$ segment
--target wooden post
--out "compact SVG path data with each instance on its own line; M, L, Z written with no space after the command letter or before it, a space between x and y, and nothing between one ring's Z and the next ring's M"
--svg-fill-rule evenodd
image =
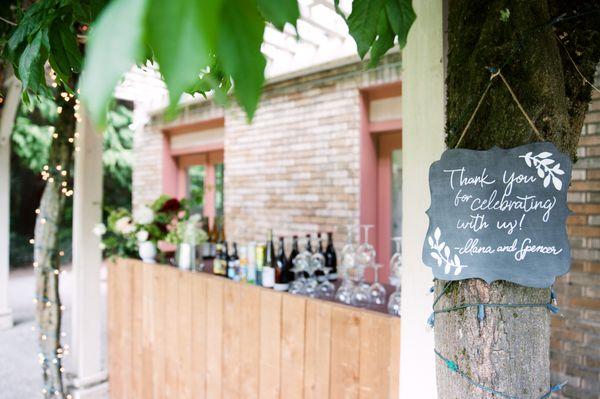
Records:
M96 132L85 112L81 111L82 119L77 128L79 135L76 142L74 182L73 223L73 261L74 289L72 325L72 349L74 370L70 370L73 377L70 382L70 390L75 399L100 398L107 390L107 374L101 363L101 311L100 270L102 263L102 255L99 245L101 240L93 234L93 227L102 220L102 158L103 144L102 135Z
M13 323L12 316L12 312L8 305L9 254L10 228L10 161L11 157L10 144L10 138L20 101L21 86L19 81L10 72L7 82L7 94L2 112L0 123L0 330L12 327Z
M433 333L427 330L426 321L431 312L432 296L426 295L432 283L432 272L421 263L422 244L429 224L425 213L429 206L428 170L431 163L438 160L445 147L444 143L445 99L444 87L443 12L443 0L414 0L413 5L418 18L410 31L406 47L403 51L403 153L403 248L402 303L400 387L400 398L437 398Z

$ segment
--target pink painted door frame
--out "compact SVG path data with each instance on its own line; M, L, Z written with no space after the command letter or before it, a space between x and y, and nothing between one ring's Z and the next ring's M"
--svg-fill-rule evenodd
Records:
M376 261L384 266L380 271L380 280L385 282L389 281L389 259L391 255L391 158L391 152L397 148L401 148L402 139L402 122L401 118L377 122L371 122L369 116L369 106L371 101L381 99L400 96L402 91L400 82L368 88L360 91L361 132L360 137L360 224L370 224L376 227L370 231L369 240L375 247L377 251ZM373 277L373 273L369 270L366 277L370 281Z
M172 149L170 142L171 136L224 126L224 118L217 118L209 120L179 125L163 130L163 172L162 181L163 193L181 199L186 198L188 191L188 185L187 168L196 165L205 165L203 214L209 218L210 226L213 226L216 210L215 194L216 180L215 165L224 162L224 143L217 143L206 145L188 147L184 149Z

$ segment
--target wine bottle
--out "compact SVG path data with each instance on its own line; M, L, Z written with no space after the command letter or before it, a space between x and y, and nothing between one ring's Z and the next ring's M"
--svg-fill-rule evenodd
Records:
M263 270L265 263L265 246L263 245L257 245L256 247L255 254L256 276L256 285L262 285L262 281L263 275L262 277Z
M265 263L263 267L262 276L262 286L269 288L273 288L275 281L276 258L275 253L274 247L272 230L269 230L268 237L266 244Z
M292 237L292 242L291 251L288 260L288 265L287 269L288 269L290 274L290 278L289 280L290 282L294 280L294 273L290 270L295 267L294 266L294 260L297 256L299 253L298 238L297 234Z
M290 278L289 273L289 267L285 253L284 241L284 237L279 237L279 241L278 252L276 259L275 278L275 282L274 289L278 291L286 291L289 287Z
M233 243L233 251L231 255L228 260L227 276L229 279L236 280L237 282L239 275L239 259L237 245L234 241Z
M323 249L322 236L321 232L317 232L317 247L316 252L322 255L324 260L325 258L325 253ZM323 271L321 270L316 270L315 275L316 276L318 281L322 281L321 282L325 280Z
M310 252L311 253L313 252L311 244L311 234L306 234L306 248L305 246L306 251Z
M221 245L222 247L220 261L220 272L219 274L225 277L227 277L228 270L229 253L228 255L228 245L227 241L223 241Z
M248 283L253 284L257 284L257 276L256 249L256 245L253 241L247 245L247 269L246 278Z
M332 231L327 233L328 238L327 245L325 253L325 266L330 268L330 273L328 276L330 280L337 280L337 257L335 249L333 242L333 235Z
M223 267L222 262L222 244L218 243L215 246L215 257L213 261L213 274L220 275L222 274L222 271L221 271Z

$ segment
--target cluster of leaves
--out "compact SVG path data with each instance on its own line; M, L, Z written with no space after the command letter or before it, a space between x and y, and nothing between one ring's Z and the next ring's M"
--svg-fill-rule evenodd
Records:
M4 48L4 57L12 63L16 76L21 80L25 102L29 102L32 95L36 96L42 93L51 98L51 93L46 77L46 64L49 63L67 90L73 93L73 75L80 73L83 58L79 43L78 36L84 32L90 22L94 20L105 2L101 0L41 0L34 3L23 12L20 6L13 6L18 23L8 39Z
M412 6L412 0L354 0L352 4L352 11L346 20L350 34L356 42L358 54L363 59L370 49L370 66L375 66L383 55L394 46L396 40L401 48L405 47L409 30L416 19L416 15ZM344 12L339 8L339 0L334 0L337 12L345 18Z
M95 20L90 31L84 66L80 84L82 99L93 119L101 125L106 121L106 109L112 98L114 88L125 72L135 64L141 65L156 61L169 90L171 110L175 110L178 101L182 93L212 93L217 102L226 103L229 90L233 87L236 99L251 119L256 109L264 82L265 58L261 51L265 26L269 23L282 31L287 23L295 27L300 14L297 0L111 0L105 8L103 0L40 0L26 10L8 41L6 53L23 83L25 97L45 91L44 66L47 60L67 87L71 76L82 70L81 54L77 36L88 23ZM396 38L401 47L405 45L408 32L415 18L411 0L354 0L351 14L347 18L350 34L356 39L359 55L363 57L371 50L371 65L375 64L385 52L394 46ZM336 9L341 12L337 4L339 0L335 0Z

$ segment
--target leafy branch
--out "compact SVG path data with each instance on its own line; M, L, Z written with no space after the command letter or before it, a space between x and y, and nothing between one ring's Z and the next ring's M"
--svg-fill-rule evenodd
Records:
M24 12L8 41L5 53L23 84L25 99L46 92L45 65L50 64L64 85L72 91L71 76L83 71L80 81L81 99L94 120L102 126L106 120L106 112L113 96L114 88L125 73L134 65L145 65L149 62L156 62L169 91L171 111L175 110L182 93L214 93L216 101L222 104L227 102L229 89L233 88L235 97L250 119L256 110L263 86L266 60L261 51L265 26L271 24L282 31L287 24L295 27L300 14L297 0L98 0L38 0ZM410 0L353 0L351 14L346 19L350 34L356 42L359 55L363 58L370 51L370 66L375 66L382 56L397 43L404 48L409 30L416 17ZM88 42L84 62L82 55L83 42ZM337 0L333 0L335 9L343 14Z

